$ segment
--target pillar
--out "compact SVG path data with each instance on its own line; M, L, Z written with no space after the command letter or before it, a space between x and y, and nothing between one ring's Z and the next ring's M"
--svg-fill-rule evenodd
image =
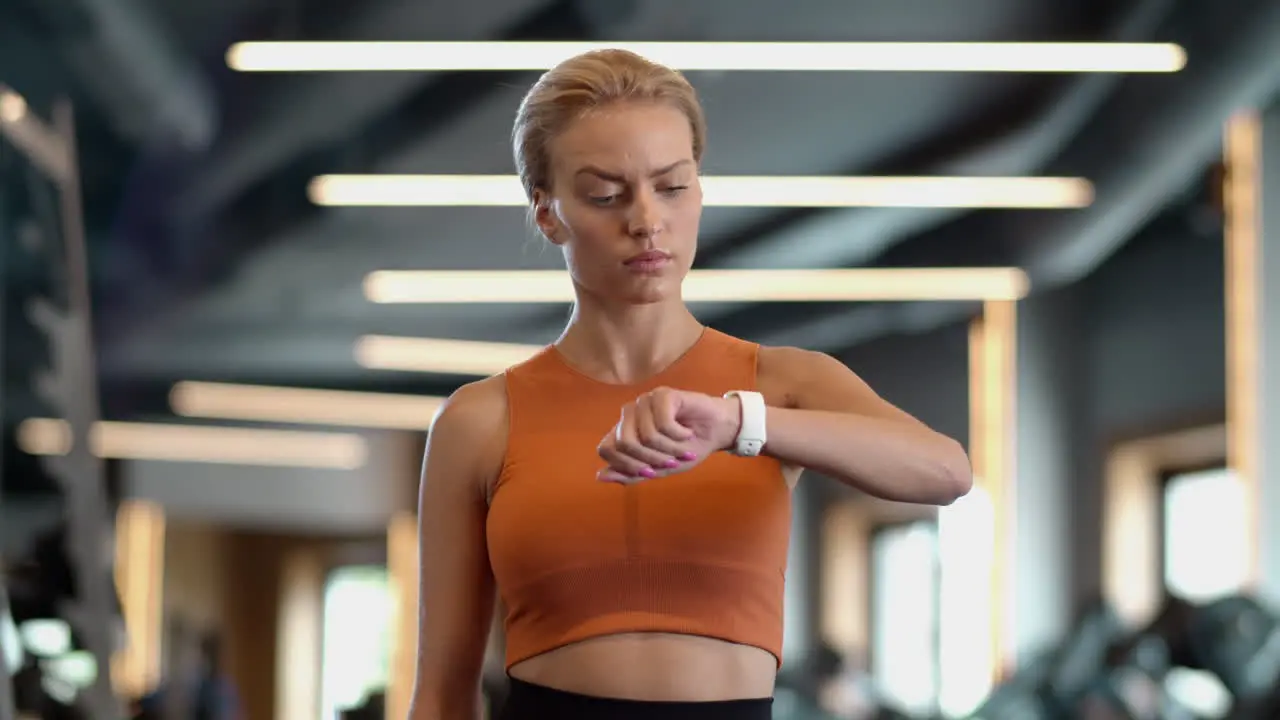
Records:
M1259 588L1276 606L1280 608L1280 101L1260 115L1258 154L1259 202L1260 229L1257 234L1256 271L1251 274L1254 283L1255 311L1250 319L1256 339L1256 362L1252 370L1257 390L1254 447L1257 455L1254 468L1259 502Z
M1019 665L1050 645L1063 641L1073 608L1071 517L1079 515L1073 503L1079 495L1080 476L1074 460L1082 450L1079 438L1082 353L1076 313L1076 290L1070 287L1030 296L1019 304L1017 339L1017 414L1014 424L1017 477L1016 490L1011 497L1012 519L1010 590L1014 609L1008 634ZM1081 532L1097 533L1096 523Z

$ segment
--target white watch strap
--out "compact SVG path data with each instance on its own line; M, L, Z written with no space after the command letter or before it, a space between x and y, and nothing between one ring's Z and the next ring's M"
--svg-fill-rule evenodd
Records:
M733 454L748 457L759 456L767 440L766 427L766 405L762 394L754 391L732 391L725 394L725 398L738 398L741 405L741 423Z

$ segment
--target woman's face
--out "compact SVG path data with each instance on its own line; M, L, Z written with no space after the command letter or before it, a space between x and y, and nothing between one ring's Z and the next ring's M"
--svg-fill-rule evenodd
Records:
M702 203L702 195L689 120L678 110L664 104L617 104L592 111L576 121L550 144L551 187L534 191L535 219L544 235L563 250L570 273L579 289L599 298L636 304L657 302L679 296L679 285L694 261Z

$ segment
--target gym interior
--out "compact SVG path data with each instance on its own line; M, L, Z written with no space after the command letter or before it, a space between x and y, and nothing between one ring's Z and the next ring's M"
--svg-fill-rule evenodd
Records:
M695 312L706 325L757 343L820 350L840 359L883 397L967 447L975 478L970 494L943 508L880 501L811 472L797 484L786 582L784 651L774 706L778 719L1263 720L1280 717L1280 369L1280 7L1272 0L923 0L775 3L758 0L491 0L475 5L403 0L10 0L0 4L0 361L0 718L215 717L197 706L159 709L151 701L175 674L207 672L233 693L239 719L408 718L417 644L417 491L427 429L442 400L464 383L503 371L557 338L567 317L563 258L531 232L512 176L510 126L524 89L569 48L633 45L686 72L707 109L709 135ZM495 623L482 687L493 707L504 695L502 623ZM823 188L821 201L787 188L794 175Z

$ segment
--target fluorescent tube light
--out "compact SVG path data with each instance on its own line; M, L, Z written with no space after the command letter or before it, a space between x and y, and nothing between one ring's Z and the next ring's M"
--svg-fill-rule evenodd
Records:
M1016 300L1028 293L1029 280L1019 268L994 267L990 268L964 268L740 270L692 270L683 284L683 298L689 302L824 302ZM386 271L371 272L363 281L366 299L381 304L468 303L557 303L573 301L573 287L567 272L559 270L467 271Z
M910 207L1062 209L1087 207L1093 200L1093 185L1085 179L1064 177L863 177L815 176L702 176L705 207ZM408 206L523 206L528 204L520 183L515 175L322 175L312 179L307 192L317 206L403 207Z
M1179 71L1186 65L1186 50L1175 44L1143 43L824 42L647 42L623 43L538 42L342 42L269 41L236 43L226 51L227 66L241 72L439 71L542 71L584 51L605 48L626 48L663 64L685 71L817 71L1067 73L1166 73Z
M92 452L101 458L333 469L357 469L366 462L368 451L365 439L355 434L295 431L289 430L102 421L92 429L89 440ZM63 455L70 451L72 440L69 426L62 419L32 418L20 424L17 436L19 446L24 452L37 455Z
M355 347L355 356L358 363L364 367L372 369L464 375L486 376L501 373L510 367L526 360L544 348L539 345L534 345L427 338L369 335L359 339Z
M170 406L176 414L188 417L405 430L426 431L442 401L442 397L379 393L186 381L175 384L170 393Z

